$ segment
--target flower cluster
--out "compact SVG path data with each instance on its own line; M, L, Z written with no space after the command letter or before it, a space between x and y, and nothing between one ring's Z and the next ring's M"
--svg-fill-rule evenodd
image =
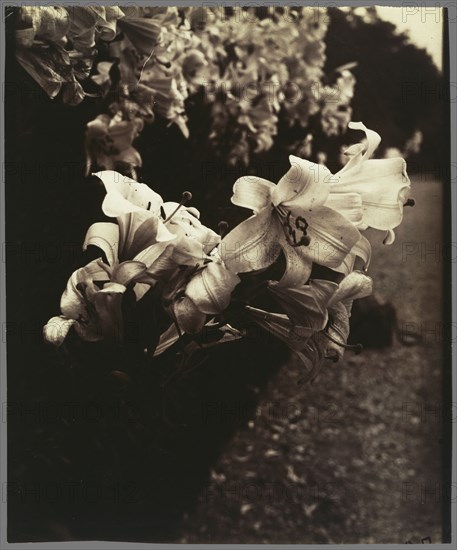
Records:
M83 100L86 94L81 83L89 77L97 51L96 44L98 40L107 41L113 40L117 33L117 22L124 14L118 7L88 6L47 7L29 6L20 8L16 14L16 58L20 64L45 91L50 98L54 98L60 93L64 104L77 105Z
M151 123L157 115L177 126L185 137L189 137L187 97L197 98L206 110L210 123L207 139L212 150L229 164L249 164L252 155L272 149L280 124L306 129L312 117L316 117L321 130L328 135L342 134L351 118L350 104L355 82L349 70L344 70L333 84L324 83L325 43L328 17L324 8L268 8L264 14L260 8L164 7L24 7L17 10L17 60L53 99L60 93L64 103L76 105L87 95L98 95L106 98L102 116L88 124L86 140L88 170L116 169L134 176L141 163L141 156L132 144L145 123ZM97 58L97 48L105 53ZM98 92L92 90L96 83Z
M402 158L371 159L381 137L361 123L351 123L350 128L365 132L365 140L346 150L349 161L334 175L324 166L291 155L290 168L277 184L254 176L241 177L234 183L232 203L251 211L252 215L225 235L218 234L201 224L199 211L186 205L192 194L185 192L180 203L166 202L149 187L113 171L95 173L107 191L102 207L104 214L117 221L96 223L89 228L83 247L98 247L101 257L74 272L61 299L61 316L52 318L44 328L45 340L61 346L72 326L81 339L89 341L108 340L121 345L125 342L125 303L138 307L152 292L168 320L167 328L156 339L150 353L160 354L186 335L203 346L201 335L211 331L213 344L243 337L247 324L255 324L287 343L311 371L323 357L340 358L348 337L352 300L371 294L372 282L365 272L370 262L371 245L361 233L369 227L386 232L385 245L394 241L394 228L401 223L404 205L412 204L405 162ZM269 296L277 306L273 311L264 309L258 296Z

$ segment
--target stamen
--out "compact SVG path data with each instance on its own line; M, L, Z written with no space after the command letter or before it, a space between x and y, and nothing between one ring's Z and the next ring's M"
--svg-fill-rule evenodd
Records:
M415 206L415 200L413 198L409 198L404 204L404 206L409 206L411 207Z
M221 220L218 224L218 228L220 237L223 238L227 231L229 226L227 222L223 220Z
M151 202L148 202L148 204L146 210L149 211L151 207Z
M97 265L103 269L110 277L111 279L112 273L112 268L106 264L100 259L97 261Z
M182 198L180 203L168 218L165 219L164 223L166 223L171 220L173 216L177 213L180 208L191 200L192 200L192 195L193 194L188 191L186 191L182 193Z
M345 349L352 351L357 355L361 353L363 351L363 347L362 344L349 345L339 341L335 339L326 332L323 332L324 336L328 338L330 341L339 346Z

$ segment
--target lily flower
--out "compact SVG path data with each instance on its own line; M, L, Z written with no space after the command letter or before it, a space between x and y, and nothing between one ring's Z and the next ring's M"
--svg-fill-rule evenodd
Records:
M44 337L50 342L60 346L72 325L77 333L83 340L95 342L106 338L122 342L123 328L122 312L121 308L123 295L127 289L127 285L146 269L143 264L131 262L120 263L110 275L101 260L96 260L77 270L73 273L62 296L60 305L62 316L52 318L44 328ZM62 333L56 332L56 327L62 328Z
M72 6L62 7L30 7L19 8L16 34L17 48L16 59L35 81L43 88L50 98L54 98L61 92L62 101L66 104L77 105L83 100L86 94L79 81L88 77L95 55L95 41L98 36L103 40L113 40L117 32L117 21L124 16L123 11L115 7L95 7L91 6L81 7ZM71 43L73 50L65 49Z
M45 340L55 345L61 345L72 326L74 326L79 336L85 341L98 341L103 338L101 329L95 311L95 307L92 300L98 289L95 285L94 280L107 281L106 273L100 266L96 259L82 268L75 271L70 278L61 299L61 316L50 319L43 329Z
M372 293L372 279L361 272L355 271L343 279L339 284L327 280L315 279L310 280L308 284L297 287L284 288L276 281L269 281L268 289L285 313L273 313L247 306L246 310L250 318L262 328L286 343L289 347L302 361L306 365L314 363L314 359L309 357L308 340L318 333L322 333L327 339L325 346L325 356L330 356L335 359L343 355L349 333L349 319L353 300L367 296Z
M142 165L142 160L140 154L133 146L133 142L143 129L144 124L142 119L138 117L132 120L122 120L122 115L117 115L112 118L108 114L103 114L98 116L87 124L86 133L86 149L87 153L86 168L86 174L88 174L92 165L96 165L105 169L110 170L119 166L127 166L134 172L138 167Z
M327 304L338 286L335 282L323 280L310 280L308 284L297 287L285 288L276 281L269 281L268 289L285 313L270 313L247 305L246 309L250 317L263 328L285 342L293 351L300 351L305 345L307 340L315 333L321 331L326 327L328 320Z
M265 179L249 176L239 178L234 184L232 200L234 204L253 210L255 215L240 224L226 236L221 244L221 256L229 269L236 273L265 269L274 262L282 250L286 260L286 270L280 282L285 287L303 284L309 279L313 262L334 269L341 265L361 236L353 222L361 218L361 204L354 192L342 200L329 200L331 173L327 168L290 155L291 167L277 185ZM336 211L333 206L339 206L340 212Z
M327 168L293 156L290 157L291 167L277 185L262 178L247 176L240 178L235 182L232 203L253 210L254 216L242 223L224 239L223 259L230 270L238 273L266 268L273 263L282 249L286 260L286 269L281 282L284 286L298 286L309 278L313 262L347 274L352 271L356 255L369 262L371 250L369 243L358 231L370 227L387 231L386 244L393 242L394 236L392 229L401 223L404 205L409 203L410 182L406 172L406 162L400 158L375 160L370 158L380 141L380 136L360 123L349 123L350 128L363 130L366 134L366 146L360 144L350 147L345 153L351 157L348 163L336 174L332 174Z
M103 222L95 223L88 229L83 246L84 251L90 246L96 246L104 253L105 261L100 258L77 270L71 276L61 300L62 318L60 322L61 328L68 331L74 323L78 335L85 340L94 341L106 338L122 341L123 330L122 301L127 288L132 284L137 302L148 289L156 284L157 279L154 275L154 266L163 255L167 254L175 235L167 231L157 216L145 210L124 213L117 217L117 223ZM44 332L53 343L61 343L61 339L48 328ZM58 322L53 317L51 328Z
M183 193L183 198L180 203L172 202L163 202L162 197L145 184L139 183L114 171L100 171L94 175L101 179L106 190L107 194L102 205L103 212L110 217L116 217L133 212L143 212L148 217L147 213L154 214L157 219L158 241L169 240L171 234L178 239L174 244L179 248L193 248L196 256L202 263L208 253L214 249L220 242L220 236L212 230L203 225L200 220L200 212L195 207L186 207L185 203L191 199L192 195L188 192Z

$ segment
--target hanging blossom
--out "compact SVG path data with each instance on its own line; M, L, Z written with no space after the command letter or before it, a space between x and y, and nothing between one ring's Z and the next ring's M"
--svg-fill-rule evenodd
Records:
M118 216L118 224L106 223L96 223L89 228L83 247L96 246L104 253L105 258L100 258L75 271L70 278L60 303L62 315L51 319L44 329L45 339L57 345L62 343L72 325L83 340L96 341L107 338L122 342L123 334L122 309L122 301L129 285L142 282L150 283L150 272L154 263L163 253L174 236L159 226L158 219L152 215L146 216L138 212Z
M113 116L106 114L99 115L87 124L85 144L86 148L86 175L88 175L93 164L105 170L122 169L125 171L131 171L134 177L137 168L141 167L142 161L140 154L134 146L133 148L133 142L143 129L144 124L142 118L137 117L132 120L124 120L123 113L119 111Z
M268 289L285 313L278 317L282 329L287 328L289 332L283 333L283 339L296 334L298 330L303 338L301 342L297 341L298 351L314 333L322 331L327 328L328 348L335 350L338 356L342 355L349 332L349 318L353 300L371 295L373 283L371 278L361 271L354 271L343 278L339 284L332 281L320 279L311 279L306 285L286 288L273 281L269 282ZM275 314L270 314L274 317L269 318L269 325L262 325L274 334L275 326ZM262 319L256 318L257 323L262 324ZM296 349L296 344L290 346Z
M245 308L250 319L264 330L286 343L301 362L306 374L301 380L310 380L316 376L318 367L325 357L337 362L343 355L345 349L350 349L358 353L362 350L360 345L350 346L346 344L349 333L349 320L353 300L365 297L372 293L372 280L364 273L354 270L338 284L332 281L320 279L312 279L305 285L298 287L284 288L275 281L270 281L268 287L269 291L285 313L273 313L249 306Z
M117 33L117 22L125 15L119 7L87 6L47 7L28 6L19 8L17 15L16 32L16 60L43 89L52 100L61 92L63 102L70 105L78 105L87 95L81 84L89 76L96 53L96 40L109 41L114 39Z

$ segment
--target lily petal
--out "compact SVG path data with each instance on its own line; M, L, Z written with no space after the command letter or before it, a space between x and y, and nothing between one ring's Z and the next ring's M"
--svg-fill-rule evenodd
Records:
M375 159L367 160L358 166L357 170L344 171L344 169L334 176L339 180L332 186L334 191L346 193L357 193L361 196L363 205L363 223L376 229L385 230L392 229L401 223L403 215L403 205L408 198L411 184L406 171L406 162L401 158L390 158L388 159Z
M286 263L286 267L283 275L278 284L280 287L289 288L304 285L308 280L311 274L314 257L314 249L304 246L294 247L290 246L283 233L280 236L278 241L284 255Z
M291 167L281 179L272 193L272 201L275 206L282 205L291 210L294 215L296 210L309 210L315 208L324 204L330 192L330 183L333 177L330 171L324 165L313 163L304 159L291 155L290 158Z
M355 244L350 253L346 257L340 265L334 268L334 270L343 273L347 275L353 271L354 266L356 258L361 258L364 263L364 269L368 269L371 259L371 245L369 241L365 237L361 235L359 241Z
M338 174L350 172L358 169L362 165L363 161L370 159L382 140L381 139L380 135L376 132L367 128L362 122L350 122L348 125L349 128L355 130L361 130L365 132L366 140L366 146L359 144L354 145L348 148L345 152L345 154L351 157L349 160Z
M85 286L89 299L96 293L93 281L98 280L102 281L107 279L107 272L98 264L99 260L94 260L84 267L77 270L72 274L62 295L60 303L61 310L64 316L77 320L82 319L88 322L89 316L86 303L83 296L77 287L81 283Z
M166 224L169 231L175 235L188 237L202 244L205 254L209 252L219 245L221 238L217 233L202 224L199 219L194 213L195 211L199 214L198 210L191 208L187 208L181 207ZM173 213L180 204L170 202L163 205L163 209L167 217Z
M394 243L395 239L395 232L391 229L390 229L386 231L386 234L383 240L383 244L386 245L391 245Z
M343 344L346 344L349 334L350 329L349 318L349 313L347 307L341 302L333 305L330 311L332 319L332 322L328 328L328 334L335 340ZM344 353L344 347L341 346L329 340L327 344L327 354L331 351L339 357L342 357Z
M179 239L177 241L176 245L172 248L171 260L177 265L183 265L194 266L200 263L200 265L209 259L205 251L205 246L197 240L183 236Z
M74 319L69 319L63 316L56 316L51 318L43 328L43 336L45 341L56 346L60 346L64 341L67 335L71 328L76 322Z
M175 343L179 340L180 336L177 329L175 324L171 324L167 330L160 335L159 341L156 348L154 352L154 357L158 356L164 352Z
M185 293L204 314L213 314L220 313L228 307L233 290L240 281L240 278L234 273L230 271L221 263L212 262L194 276L187 285Z
M119 257L120 261L131 259L142 250L148 246L156 243L156 239L158 223L158 218L146 211L140 209L136 211L123 214L118 216L117 220L119 227Z
M243 176L236 181L233 187L233 194L230 201L235 205L249 209L256 213L271 204L273 191L275 190L276 186L274 183L262 178L254 176Z
M336 291L330 299L327 305L332 306L339 302L343 302L351 301L371 295L373 290L373 282L371 278L359 271L353 271L341 281Z
M115 265L118 261L119 233L119 225L112 223L98 222L90 226L86 234L85 240L83 244L83 251L87 250L88 246L95 246L103 251L110 266Z
M177 209L178 205L181 208L176 212L175 216L179 217L184 217L184 219L193 218L200 219L200 213L198 209L194 207L187 207L179 204L179 203L171 201L163 202L162 209L166 219L173 214Z
M106 170L93 174L103 181L107 193L101 209L108 217L117 217L123 214L140 210L146 210L159 216L160 207L163 201L160 195L155 192L145 184L140 183L117 172L112 170Z
M156 216L147 211L142 210L122 215L117 218L119 229L119 259L122 260L132 259L150 246L162 242L167 243L176 238Z
M175 320L181 330L186 333L190 334L194 334L201 331L206 321L206 314L200 311L200 310L190 297L184 296L184 297L174 302L172 306Z
M280 252L280 246L278 240L279 236L283 233L278 221L272 214L272 209L267 207L255 215L242 222L224 237L219 247L219 254L228 269L235 273L241 273L263 269L270 266L277 258Z
M144 263L137 261L125 261L115 266L112 272L111 277L112 282L118 283L126 287L129 283L143 274L146 270L146 266Z
M144 296L157 282L156 280L149 279L146 283L140 282L136 282L136 283L133 289L135 295L135 299L137 302L143 298Z
M359 228L363 218L362 199L359 193L342 193L330 192L330 193L325 203L325 206L333 209L341 214Z
M308 248L314 253L314 262L333 269L337 267L343 262L354 246L359 240L361 236L359 232L351 222L341 214L325 206L322 206L313 210L312 214L306 217L309 223L308 234L311 240Z
M169 261L174 248L167 242L160 242L162 243L157 243L150 246L135 256L134 260L141 262L147 266L147 271L151 274L163 270L172 265Z

